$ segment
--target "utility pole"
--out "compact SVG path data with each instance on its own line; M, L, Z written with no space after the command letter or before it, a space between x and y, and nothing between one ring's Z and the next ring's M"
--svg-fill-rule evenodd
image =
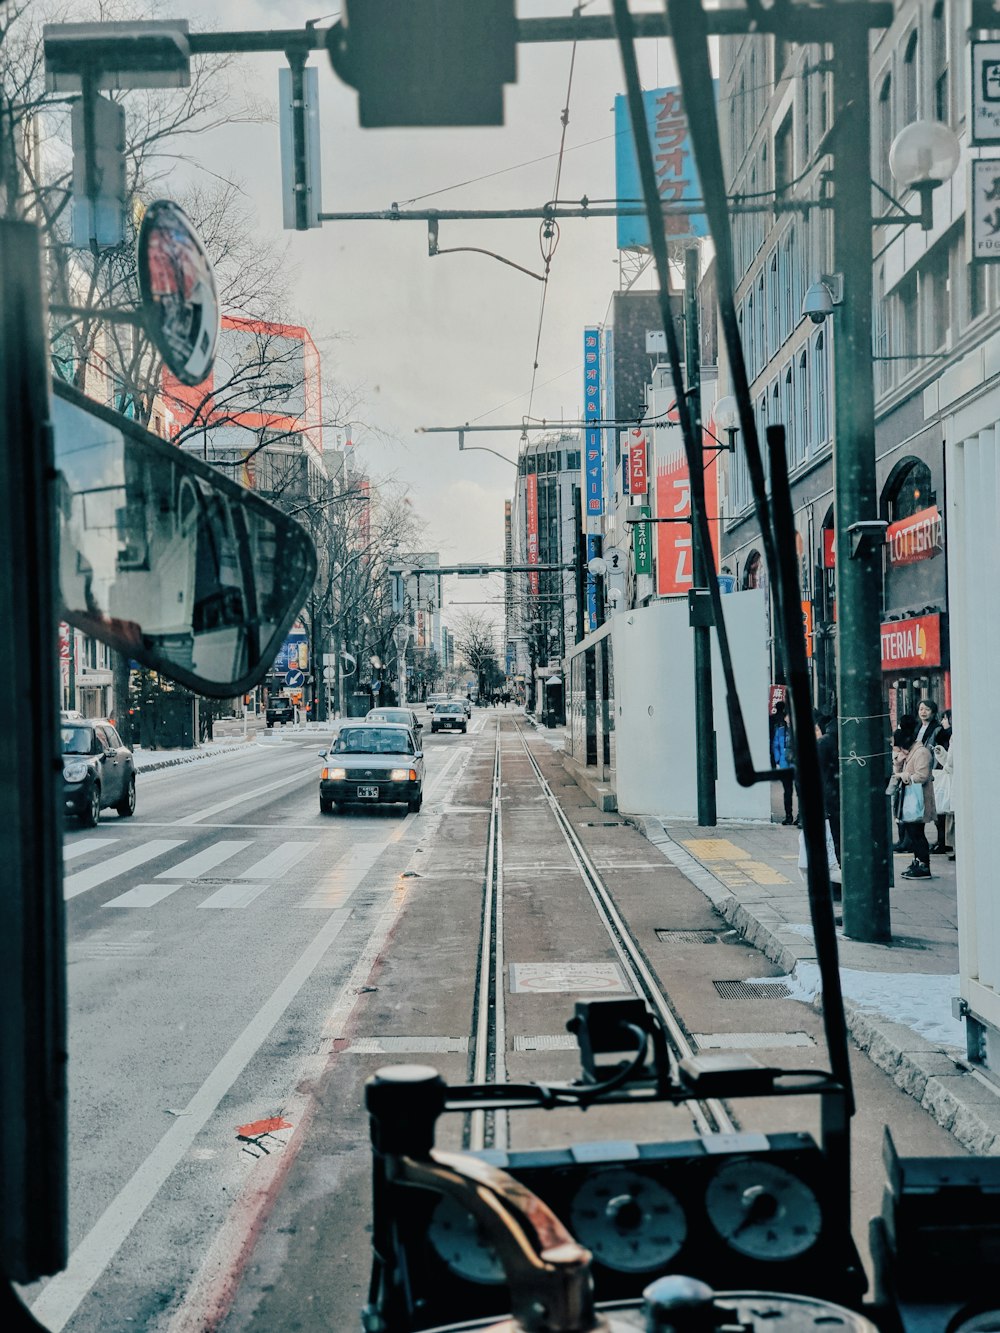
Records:
M577 484L573 489L574 529L575 536L574 553L574 564L576 616L575 643L581 642L586 635L585 618L586 613L585 580L585 543L583 531L581 487Z
M711 648L711 607L708 596L709 581L715 577L713 552L702 548L698 523L692 523L693 586L689 602L693 635L694 657L696 763L698 826L715 826L717 819L716 796L716 747L714 727ZM685 355L688 405L694 434L700 446L702 438L702 420L698 307L699 251L692 245L685 252ZM692 513L703 510L705 502L704 472L700 466L692 470L689 478Z
M835 334L835 436L833 454L836 534L837 650L844 933L852 938L872 943L890 940L889 889L891 869L888 820L883 792L887 781L888 755L880 660L881 550L885 528L878 524L871 327L873 290L871 220L869 34L865 25L843 24L834 40L834 215L835 263L844 280L844 299L837 312Z

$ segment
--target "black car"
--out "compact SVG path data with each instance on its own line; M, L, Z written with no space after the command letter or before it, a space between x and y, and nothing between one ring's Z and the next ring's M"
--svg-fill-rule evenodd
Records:
M295 719L295 708L292 700L284 696L272 696L269 700L266 707L266 725L269 729L276 723L293 723Z
M132 751L124 745L114 726L108 721L80 718L64 718L60 724L60 738L63 766L63 791L66 812L77 816L88 826L97 826L102 808L114 808L121 817L129 817L134 813L136 796L136 774Z

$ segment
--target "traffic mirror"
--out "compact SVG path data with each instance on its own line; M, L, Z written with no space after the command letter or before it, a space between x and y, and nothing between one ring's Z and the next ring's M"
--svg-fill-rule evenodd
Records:
M62 618L128 657L200 693L225 699L247 692L261 681L274 660L315 576L316 558L311 540L295 521L204 463L58 382L52 402Z

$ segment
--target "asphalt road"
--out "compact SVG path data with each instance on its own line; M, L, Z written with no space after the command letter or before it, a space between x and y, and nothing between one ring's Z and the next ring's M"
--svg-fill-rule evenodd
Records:
M474 740L460 735L431 736L426 734L425 806L418 816L396 806L324 816L318 810L319 739L273 735L243 751L139 775L136 816L126 820L106 811L96 829L68 829L65 846L70 1032L70 1265L65 1272L22 1293L46 1328L82 1331L150 1326L192 1273L260 1156L274 1150L309 1107L309 1086L328 1056L330 1023L356 999L358 965L389 930L401 903L403 875L462 778Z

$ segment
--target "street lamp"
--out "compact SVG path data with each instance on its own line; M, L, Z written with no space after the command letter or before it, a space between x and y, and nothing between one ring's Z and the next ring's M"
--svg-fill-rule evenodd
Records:
M736 398L732 395L725 395L716 401L713 411L713 416L716 426L725 432L727 437L727 448L729 452L735 452L735 441L739 426L739 408Z
M918 121L903 128L895 137L889 149L889 167L894 180L905 189L911 189L918 194L921 204L920 222L924 230L930 230L933 224L932 193L937 187L953 176L960 163L961 151L957 137L950 127L939 122Z

